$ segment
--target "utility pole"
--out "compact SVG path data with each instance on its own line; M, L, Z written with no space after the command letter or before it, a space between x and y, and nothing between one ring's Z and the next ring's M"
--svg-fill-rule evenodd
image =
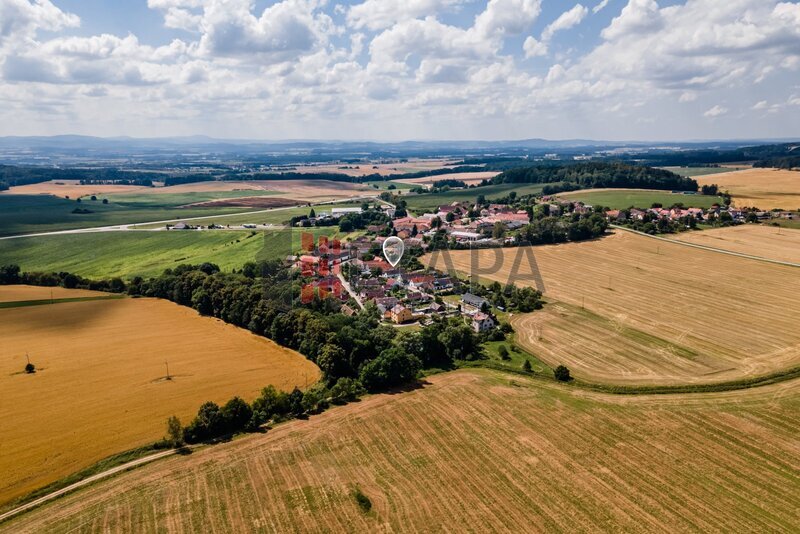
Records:
M29 354L26 350L26 358L27 364L30 364Z
M165 362L167 375L166 373L166 380L171 380L171 377L169 371L168 363L166 360Z

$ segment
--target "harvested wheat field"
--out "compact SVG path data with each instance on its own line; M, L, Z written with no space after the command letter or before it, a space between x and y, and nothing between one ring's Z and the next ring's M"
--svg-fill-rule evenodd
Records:
M588 242L527 248L533 253L549 304L541 311L515 317L512 322L517 331L517 342L551 366L565 364L578 378L620 384L674 384L719 382L757 376L800 365L800 298L800 269L709 251L620 231L604 238ZM536 286L525 247L474 251L479 265L488 271L498 260L492 273L480 275L483 279ZM453 267L460 272L470 272L470 251L449 252ZM434 260L437 267L446 269L445 253ZM510 278L516 257L520 264L516 278Z
M715 184L719 185L721 191L728 191L733 197L733 205L740 208L749 207L756 207L762 210L780 209L791 210L800 210L800 171L794 171L764 168L754 168L739 171L694 177L700 185Z
M417 178L400 178L391 180L394 182L416 185L431 185L440 180L458 180L462 181L468 185L478 185L484 180L489 180L501 173L494 171L488 171L486 172L473 172L457 173L440 175Z
M800 230L780 228L757 224L742 225L720 228L699 232L683 232L670 237L676 240L769 259L800 264Z
M194 310L165 301L153 299L122 299L66 303L0 310L0 474L0 504L16 498L111 455L155 441L164 435L166 418L175 413L186 423L204 401L224 402L237 394L251 401L265 385L272 384L285 390L312 384L318 379L318 368L301 355L248 332L215 319L199 316ZM33 376L24 373L26 351L38 370ZM165 380L165 360L173 379Z
M377 174L384 176L395 174L411 173L441 169L456 160L430 159L418 159L412 158L406 161L389 163L369 162L346 164L313 164L296 166L292 170L293 172L310 173L330 173L343 174L351 176L365 176Z
M425 387L400 395L380 395L300 421L291 421L268 432L151 464L81 490L0 526L0 530L17 533L46 531L297 532L687 532L791 532L800 527L800 448L796 438L800 430L800 385L798 381L727 394L633 397L612 397L488 371L459 371L431 377ZM357 486L372 501L372 512L361 512L352 494Z
M155 189L150 187L143 186L121 185L81 185L79 180L52 180L45 182L12 187L6 191L0 193L0 194L17 195L35 195L39 194L60 197L79 198L83 196L98 195L116 193L139 193L151 191Z
M6 303L26 301L38 301L54 299L73 298L99 297L110 296L108 293L97 291L78 289L67 289L60 287L49 287L22 285L0 285L0 303Z

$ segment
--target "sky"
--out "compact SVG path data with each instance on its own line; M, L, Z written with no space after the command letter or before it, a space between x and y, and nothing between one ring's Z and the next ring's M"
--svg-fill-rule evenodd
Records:
M189 0L0 0L0 135L46 135L69 134L147 137L206 135L220 138L382 140L504 140L521 139L684 140L800 137L800 2L761 0L584 0L580 2L547 0Z

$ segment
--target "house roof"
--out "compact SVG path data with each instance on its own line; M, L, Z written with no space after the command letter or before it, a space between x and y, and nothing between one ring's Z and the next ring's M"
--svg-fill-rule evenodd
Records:
M470 293L466 293L461 296L462 302L475 307L480 308L483 304L487 302L486 299Z

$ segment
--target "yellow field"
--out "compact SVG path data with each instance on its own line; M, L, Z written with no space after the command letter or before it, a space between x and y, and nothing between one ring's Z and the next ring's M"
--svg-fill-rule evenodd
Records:
M310 173L334 173L345 174L351 176L365 176L373 174L379 174L383 176L394 174L409 173L439 169L452 162L452 160L432 159L412 159L404 162L386 163L329 164L313 164L292 168L293 172Z
M138 193L152 191L153 188L142 186L120 185L81 185L79 180L53 180L45 182L20 186L15 186L6 191L0 192L0 194L4 194L35 195L39 194L56 196L62 198L66 196L73 199L85 196L106 194L113 193L122 193L133 192Z
M694 177L700 185L711 184L719 185L721 191L729 191L733 196L733 205L740 208L749 207L756 207L763 210L779 209L792 210L800 210L800 172L784 170L757 168L738 171Z
M109 296L110 294L98 291L75 289L67 289L60 287L48 287L21 285L0 285L0 303L43 300L69 298L96 297Z
M717 382L764 374L800 364L800 298L800 268L777 265L689 247L624 232L620 232L596 241L532 248L549 303L544 310L513 318L518 343L550 365L566 364L577 377L603 382L627 384L664 384ZM475 251L481 267L488 269L495 263L495 253L500 255L496 272L481 277L508 283L516 255L524 251L516 248ZM460 272L470 272L469 251L450 252L453 266ZM536 286L524 254L515 284ZM444 256L440 254L436 267L445 268Z
M395 182L416 185L431 185L435 182L441 180L459 180L464 182L468 185L479 185L484 179L488 180L500 174L499 172L491 171L485 172L475 172L457 173L424 177L419 178L397 179L391 180Z
M318 378L318 368L301 355L216 319L198 316L194 310L156 299L124 299L66 303L0 310L0 499L0 504L43 486L113 454L152 442L164 436L166 418L176 413L185 424L204 401L225 402L236 394L252 401L264 385L273 384L285 390L314 383ZM23 373L26 351L38 370L33 376ZM173 380L164 380L166 360Z
M80 185L78 181L51 181L35 184L13 187L6 191L0 193L10 195L31 195L40 194L74 198L91 195L132 193L136 195L147 194L164 194L239 191L240 190L267 191L273 192L270 198L296 198L319 201L353 197L362 195L366 192L373 193L371 189L364 185L324 180L274 180L252 181L214 181L183 184L166 187L154 187L111 185Z
M187 457L175 456L95 484L1 525L0 531L13 532L277 532L796 532L800 524L800 418L800 381L735 392L699 395L612 397L485 371L459 371L431 377L425 387L402 395L380 395L300 421L291 421L268 432L195 452ZM362 513L351 494L357 486L372 502L372 512Z
M796 263L800 264L800 230L793 229L777 228L765 225L747 224L743 225L715 229L699 232L683 232L670 237L676 240L775 260Z

